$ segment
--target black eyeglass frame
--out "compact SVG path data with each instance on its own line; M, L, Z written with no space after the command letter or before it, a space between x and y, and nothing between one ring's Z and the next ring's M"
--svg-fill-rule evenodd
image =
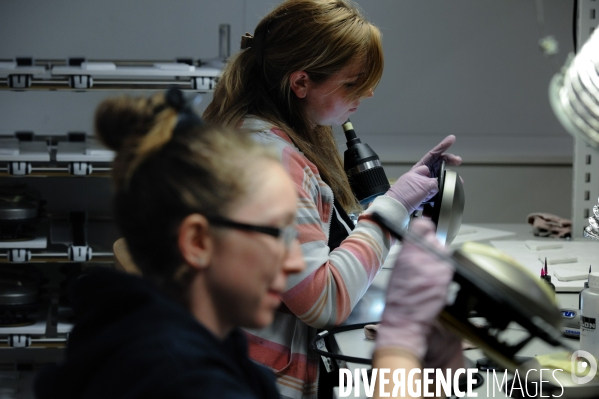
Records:
M286 248L290 247L293 240L297 238L298 233L295 225L290 225L283 228L279 228L270 226L266 226L256 225L238 222L222 217L211 217L207 218L210 223L216 226L225 227L246 231L263 233L276 238L282 238Z

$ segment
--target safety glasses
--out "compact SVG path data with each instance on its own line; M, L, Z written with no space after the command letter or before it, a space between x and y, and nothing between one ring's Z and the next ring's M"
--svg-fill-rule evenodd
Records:
M286 248L289 249L291 245L298 235L298 232L295 225L289 225L283 228L255 225L237 222L226 218L218 217L208 218L209 222L216 226L231 228L246 231L257 232L269 235L282 240Z

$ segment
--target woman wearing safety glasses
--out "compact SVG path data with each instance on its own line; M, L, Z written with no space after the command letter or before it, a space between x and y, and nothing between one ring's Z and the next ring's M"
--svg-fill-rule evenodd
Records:
M277 159L265 148L231 130L205 126L186 106L181 91L173 90L146 99L125 97L105 100L97 109L95 123L97 134L108 147L117 151L113 167L115 220L126 241L131 256L144 278L109 270L85 271L72 286L71 299L78 318L69 339L65 362L41 373L36 384L38 398L167 398L200 397L278 398L272 372L248 359L246 338L237 327L262 328L271 323L275 309L279 307L289 274L300 272L304 267L295 226L297 204L295 188Z

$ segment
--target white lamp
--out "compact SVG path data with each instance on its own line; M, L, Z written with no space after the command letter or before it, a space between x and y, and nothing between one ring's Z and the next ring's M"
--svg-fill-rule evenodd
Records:
M550 83L549 92L550 103L558 119L571 135L582 140L595 149L599 151L599 29L592 34L587 42L582 47L577 55L569 58L561 72L555 75ZM590 225L585 227L583 233L585 237L599 240L599 205L594 205L593 210L593 215L589 217Z
M567 62L561 73L556 74L551 81L549 93L551 105L557 117L570 134L580 138L593 147L599 149L599 31L595 31L574 58L570 58Z

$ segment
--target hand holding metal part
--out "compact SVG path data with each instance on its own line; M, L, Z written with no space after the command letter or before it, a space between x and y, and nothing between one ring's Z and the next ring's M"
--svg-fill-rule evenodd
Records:
M456 136L450 135L445 138L436 146L426 154L412 168L412 170L420 166L425 165L428 167L432 177L438 177L438 173L442 162L444 161L446 165L456 166L462 164L462 158L453 154L443 153L447 150L456 142Z
M422 362L429 346L431 332L438 332L437 328L433 329L433 324L446 302L448 287L453 275L453 269L450 263L428 251L424 251L413 241L407 240L398 256L395 267L390 278L387 293L385 309L383 313L381 323L378 328L376 345L377 349L398 348L412 353ZM410 236L418 237L419 242L426 242L428 246L433 247L438 252L448 256L448 250L439 243L435 236L435 227L433 223L424 219L415 219L410 227ZM460 342L456 336L454 340Z
M440 316L443 325L455 333L477 345L497 362L509 370L515 370L519 366L514 359L515 355L536 336L554 346L560 346L573 351L562 339L560 330L561 316L553 294L545 284L540 284L538 277L529 272L510 258L491 247L474 243L467 243L450 255L445 249L441 250L438 244L433 244L410 231L400 232L380 214L374 212L372 219L406 244L417 247L433 256L451 266L454 270L452 287L449 291L448 301ZM529 335L518 343L510 344L505 342L499 335L514 321L528 331ZM483 328L469 321L473 314L486 319L487 323ZM424 262L419 267L428 268L428 263Z
M385 195L395 199L401 203L410 214L417 210L421 209L422 204L435 196L438 192L438 183L436 178L430 177L429 169L424 165L414 168L401 176L388 190Z

